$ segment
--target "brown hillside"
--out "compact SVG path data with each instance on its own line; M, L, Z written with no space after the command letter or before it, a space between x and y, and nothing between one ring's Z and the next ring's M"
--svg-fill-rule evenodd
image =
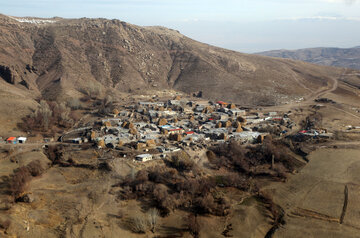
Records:
M63 99L69 97L81 97L84 91L100 86L103 93L107 88L127 92L141 91L149 89L160 90L164 88L171 88L189 93L202 91L205 98L226 100L248 105L267 105L283 103L310 93L330 84L330 80L339 77L342 69L318 66L296 61L244 54L207 45L188 38L173 30L160 27L140 27L117 20L95 19L61 19L17 18L0 15L0 76L7 83L0 89L3 96L4 90L14 93L7 98L17 97L12 87L16 88L28 98ZM9 107L1 109L1 114L5 115Z

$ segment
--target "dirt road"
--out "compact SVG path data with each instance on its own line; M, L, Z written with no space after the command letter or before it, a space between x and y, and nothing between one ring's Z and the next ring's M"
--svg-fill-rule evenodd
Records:
M342 79L346 74L346 69L344 69L342 73L339 77L340 78L332 78L331 81L331 87L323 88L318 89L320 90L314 91L312 90L307 87L298 79L296 73L295 75L295 72L290 73L292 74L294 79L297 83L306 89L311 92L310 94L305 96L305 100L304 100L300 102L295 102L279 106L275 106L276 110L288 111L297 109L298 108L308 106L311 104L313 104L315 99L322 97L327 94L331 93L338 89L339 83L339 79ZM352 113L342 109L334 105L329 104L329 106L338 111L342 113L346 113L346 114L356 118L360 120L360 117L355 114Z

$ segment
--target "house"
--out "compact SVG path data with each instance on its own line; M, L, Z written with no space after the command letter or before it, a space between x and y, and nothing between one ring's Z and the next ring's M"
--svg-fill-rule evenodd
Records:
M228 103L222 101L218 101L217 104L218 104L222 107L227 107Z
M165 111L158 111L157 114L158 117L169 116L173 116L177 115L177 112L175 111L163 110Z
M149 110L148 113L149 117L154 118L156 118L158 115L157 111L153 110Z
M12 144L16 144L17 142L16 137L9 137L6 141L7 143Z
M212 128L204 132L206 137L210 138L214 140L220 139L219 138L223 135L228 133L228 130L225 128Z
M246 111L245 110L235 109L231 109L227 112L231 115L236 116L244 116L246 115Z
M169 134L180 134L184 132L184 130L182 128L169 125L163 125L165 126L160 126L160 127L162 131L166 130Z
M105 143L105 144L109 144L110 143L114 144L118 143L119 139L120 141L119 137L109 134L110 135L106 135L103 139Z
M187 134L185 138L184 139L184 140L193 141L191 142L196 142L202 140L203 140L205 135L203 134L197 134L193 133L191 134Z
M195 111L196 112L202 112L205 108L206 107L202 106L198 105L200 106L196 106Z
M171 105L181 106L181 102L178 100L170 100L169 99L168 104Z
M129 112L127 111L120 111L118 115L122 117L127 117L129 114Z
M164 153L168 151L167 150L164 146L161 146L157 147L157 149L160 153Z
M164 103L162 102L139 102L138 104L141 106L148 107L152 107L150 106L155 107L155 106L158 107L163 107L164 105Z
M234 133L229 137L233 138L238 141L247 142L252 142L256 141L259 136L263 134L262 133L249 131L245 131L243 132L236 132Z
M77 144L82 144L82 139L80 138L75 138L71 140L72 143Z
M170 147L169 146L168 151L172 153L180 151L181 149L177 147Z
M269 112L268 115L272 117L277 116L277 112Z
M151 154L141 154L136 156L136 160L141 162L145 162L153 159L153 158Z
M17 138L18 143L24 144L26 142L27 138L25 137L18 137L18 140Z
M219 109L219 112L226 113L230 112L229 111L229 109L225 107L223 107Z

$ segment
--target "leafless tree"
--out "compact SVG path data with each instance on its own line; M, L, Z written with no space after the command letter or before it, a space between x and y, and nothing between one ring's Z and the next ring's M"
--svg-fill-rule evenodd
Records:
M113 98L109 95L107 95L102 101L99 109L99 113L104 115L108 114L112 112L114 108L113 102Z
M74 110L80 109L81 107L80 100L77 98L72 98L67 101L67 106Z
M149 222L151 229L152 232L155 233L155 231L159 214L158 210L155 208L151 208L147 213L148 222Z
M82 89L81 88L81 92L93 99L99 96L101 91L100 89L100 85L98 83L90 82L89 82L87 87Z
M50 121L52 115L52 111L49 106L47 102L45 100L41 100L40 103L40 108L34 113L41 115L42 121L42 125L44 129L44 130L48 130Z
M148 223L144 216L142 215L138 215L130 219L129 223L130 227L131 230L136 233L146 233L146 232L148 229Z
M135 179L136 175L136 171L134 167L131 167L130 172L130 179L133 180Z
M197 220L197 216L193 214L191 214L186 218L187 227L189 231L195 238L199 237L200 226Z

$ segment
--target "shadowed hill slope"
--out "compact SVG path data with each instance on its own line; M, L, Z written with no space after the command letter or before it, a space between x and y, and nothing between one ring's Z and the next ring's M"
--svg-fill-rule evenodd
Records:
M94 87L100 87L103 93L109 89L132 93L150 89L159 90L171 88L189 93L202 91L205 98L226 100L248 105L264 105L279 104L305 95L329 84L330 80L339 77L341 69L323 67L296 61L244 54L200 43L182 35L177 31L160 27L140 27L117 20L97 19L61 19L17 18L0 15L0 76L9 87L15 87L29 96L29 99L42 98L50 100L61 100L71 97L81 97L84 92Z
M328 66L334 66L347 68L360 69L360 46L356 47L344 49L340 48L314 48L295 50L277 50L258 53L260 55L274 57L291 59L304 61L316 64Z

